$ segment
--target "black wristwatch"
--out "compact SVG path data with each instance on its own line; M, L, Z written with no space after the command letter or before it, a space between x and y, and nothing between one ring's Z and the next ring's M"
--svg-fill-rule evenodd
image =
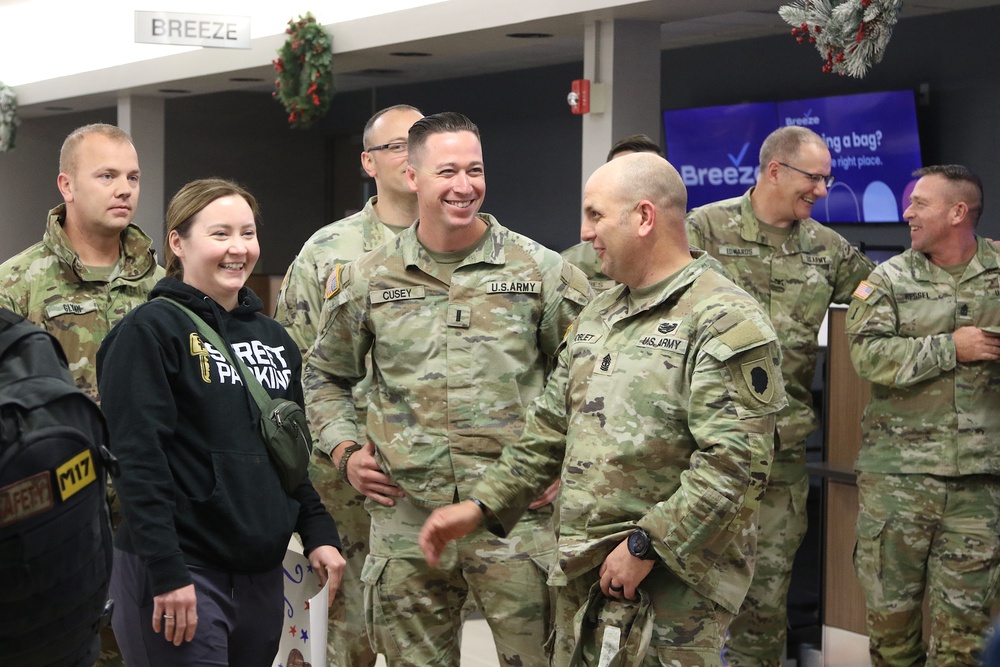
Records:
M339 473L344 480L349 482L347 474L347 464L350 456L361 449L364 446L358 443L354 443L345 448L340 461L338 468Z
M657 556L653 547L652 539L649 533L645 530L641 528L636 528L629 536L627 540L627 546L630 554L634 557L644 560L656 560Z

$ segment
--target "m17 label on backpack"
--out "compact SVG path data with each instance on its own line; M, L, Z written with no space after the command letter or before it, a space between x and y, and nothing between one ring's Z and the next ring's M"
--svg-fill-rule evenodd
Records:
M73 495L91 483L96 482L96 476L90 450L85 450L57 468L56 474L61 500L65 501Z
M8 525L16 521L20 521L34 515L51 509L54 505L49 472L44 471L13 483L0 489L0 527Z

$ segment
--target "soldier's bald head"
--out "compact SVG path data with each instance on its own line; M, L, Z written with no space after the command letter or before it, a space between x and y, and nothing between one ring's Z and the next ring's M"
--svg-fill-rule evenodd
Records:
M658 210L683 218L686 211L687 201L686 188L678 172L666 159L651 153L635 153L621 156L603 165L598 171L607 170L607 175L621 201L636 203L643 200L649 200Z

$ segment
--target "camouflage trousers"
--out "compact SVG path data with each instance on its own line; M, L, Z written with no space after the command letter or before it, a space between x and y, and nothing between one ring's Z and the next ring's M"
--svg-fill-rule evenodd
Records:
M725 636L732 614L686 585L665 567L657 564L639 587L640 599L635 601L605 597L599 586L599 567L555 588L555 639L551 667L722 667L721 655Z
M497 538L482 527L445 548L438 570L428 567L417 544L420 529L431 511L400 499L390 508L370 501L366 504L372 516L371 550L364 567L366 625L375 649L386 657L388 667L458 667L460 663L461 632L463 609L471 593L493 633L499 664L529 667L548 667L547 641L550 633L551 601L545 578L554 553L555 539L551 524L551 505L525 515L505 539Z
M858 478L860 508L854 564L866 597L871 660L874 666L919 665L946 666L977 665L981 641L990 621L990 607L996 598L1000 557L1000 477L983 475L948 478L921 474L893 475L861 473ZM930 631L926 651L922 642L922 602L926 591L929 603Z
M795 481L787 482L781 479L770 479L761 502L755 569L752 581L745 600L730 627L725 654L731 667L780 667L782 653L786 643L788 622L787 599L795 555L804 538L807 528L806 503L809 487L804 465Z
M337 524L346 565L339 591L331 607L327 639L327 663L329 667L373 667L377 658L366 632L364 609L364 591L360 576L368 553L370 518L364 506L365 497L344 481L328 456L318 450L309 468L310 479Z

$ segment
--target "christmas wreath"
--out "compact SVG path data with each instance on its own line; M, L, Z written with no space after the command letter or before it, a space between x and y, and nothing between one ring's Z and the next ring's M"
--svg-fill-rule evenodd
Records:
M6 85L0 82L0 153L7 152L13 150L17 127L20 125L20 120L17 115L17 105L16 96L13 90Z
M902 0L848 0L833 7L831 0L799 0L779 8L779 16L793 26L792 33L799 43L807 42L814 44L825 60L822 71L862 78L871 66L881 61L902 7Z
M333 76L332 69L333 57L330 37L311 13L307 13L296 21L290 20L285 33L289 36L278 52L278 58L272 62L279 75L275 82L276 89L272 94L285 108L288 113L288 122L292 127L307 128L328 112L333 91Z

